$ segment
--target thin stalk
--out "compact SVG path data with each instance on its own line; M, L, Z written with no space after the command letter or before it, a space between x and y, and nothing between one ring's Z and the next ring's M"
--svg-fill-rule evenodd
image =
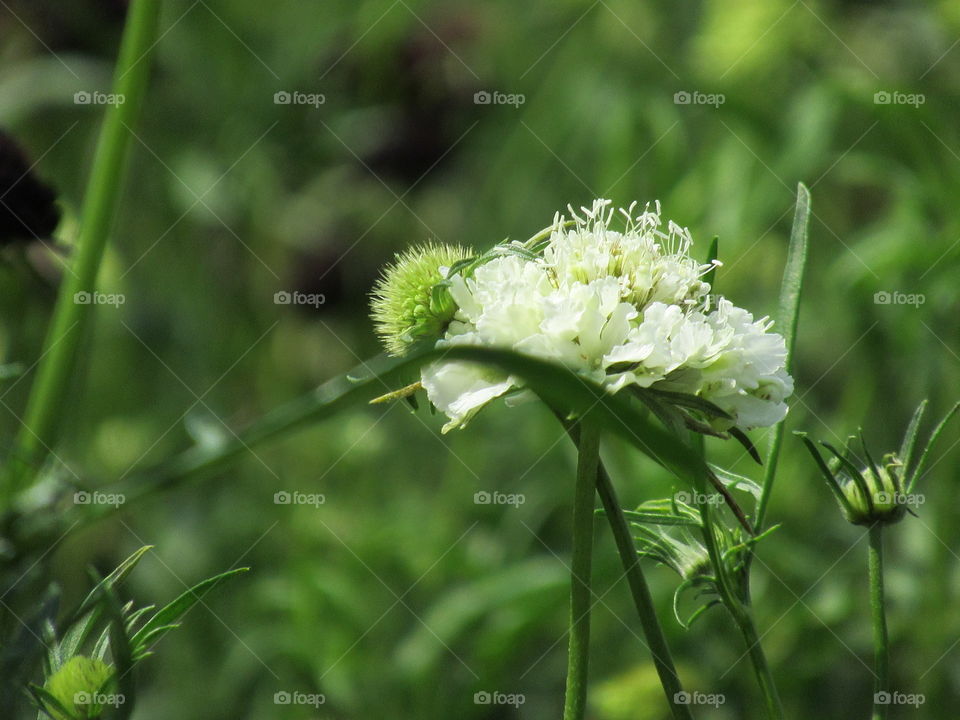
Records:
M593 541L594 493L599 462L600 433L598 427L588 421L579 423L581 427L573 510L573 547L571 567L570 622L569 634L568 665L563 720L582 720L585 713L587 693L590 626L592 545Z
M113 92L122 102L108 106L100 133L81 213L81 227L74 260L61 285L21 427L15 440L8 471L2 490L7 499L28 484L31 471L42 462L55 441L56 420L63 406L63 397L74 370L77 351L94 306L75 301L76 294L95 292L97 274L119 203L125 160L132 137L130 130L140 110L148 81L149 55L157 34L160 0L131 0L114 77Z
M626 576L645 638L674 720L694 720L688 705L677 703L676 698L684 691L674 664L671 653L657 615L651 594L642 569L632 534L608 472L600 459L597 469L596 485ZM579 427L566 422L562 415L558 414L558 418L567 430L569 436L576 446L580 444Z
M735 616L735 620L745 641L758 683L763 693L767 715L770 719L783 720L784 714L780 698L768 664L749 608L743 608L742 612Z
M645 638L668 703L675 720L693 720L689 705L677 703L677 696L683 694L683 689L653 603L652 597L642 569L630 529L608 474L601 462L598 468L597 487L624 569Z
M873 623L873 638L875 654L875 700L872 717L873 720L884 720L887 716L888 704L876 703L877 694L889 692L889 643L885 611L883 561L883 523L876 523L871 526L869 533L869 549L868 562L870 589L870 600Z
M723 603L731 614L746 643L748 653L760 688L763 695L766 715L771 720L783 720L784 714L782 704L753 619L748 597L743 598L739 597L728 574L717 546L713 526L712 510L709 503L704 503L700 506L703 525L703 536L717 580L717 588Z

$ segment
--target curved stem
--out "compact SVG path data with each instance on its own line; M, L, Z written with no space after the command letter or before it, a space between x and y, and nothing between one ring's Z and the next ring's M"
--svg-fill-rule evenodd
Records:
M581 428L573 511L573 550L571 568L571 591L568 660L564 713L564 720L582 720L585 712L587 694L591 598L591 576L594 504L594 492L599 462L599 428L588 421L579 423Z
M63 396L74 369L78 346L95 304L90 302L89 295L95 291L97 274L120 199L124 163L132 137L131 128L139 112L146 89L150 64L148 57L157 33L160 0L133 0L123 35L113 83L113 93L120 101L108 107L100 134L81 213L82 223L74 260L61 285L20 430L16 438L2 492L8 498L28 484L32 469L41 463L53 444L56 421L63 406ZM77 298L86 294L87 300Z
M873 638L875 653L875 686L874 707L872 716L873 720L884 720L887 716L888 704L877 703L878 696L889 692L889 643L885 612L883 562L883 524L876 523L870 527L869 538L869 551L868 562L870 589L870 600L873 623Z

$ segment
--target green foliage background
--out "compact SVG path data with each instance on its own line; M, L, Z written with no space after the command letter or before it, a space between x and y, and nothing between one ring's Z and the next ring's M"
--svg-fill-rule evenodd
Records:
M602 195L622 204L659 199L667 215L690 227L702 255L714 233L720 236L719 290L760 316L774 312L798 180L812 189L811 254L797 346L797 386L788 426L833 441L862 426L875 450L894 450L915 405L929 395L935 418L960 396L958 309L960 157L960 5L954 3L756 0L656 2L566 0L545 4L439 2L423 0L275 3L177 0L165 6L146 113L136 134L121 214L100 277L103 292L125 294L124 305L99 309L71 398L62 407L61 475L94 484L122 477L202 438L237 431L256 415L379 352L366 312L369 288L393 252L431 238L483 249L507 236L524 239L550 222L555 211ZM144 542L156 545L124 589L141 603L167 601L201 578L237 564L253 568L195 609L141 669L139 718L546 717L558 713L563 680L573 453L550 414L535 405L489 408L466 430L441 437L439 418L399 406L360 408L254 453L219 478L153 498L63 539L37 569L63 585L68 605L86 591L86 564L107 570ZM788 435L769 518L784 526L760 547L753 601L789 716L865 717L872 693L865 531L845 524L797 439ZM107 90L122 18L115 2L11 2L0 9L0 124L20 137L67 208L56 252L68 254L100 116L99 107L73 104L74 91ZM926 695L923 717L951 719L960 684L956 428L950 429L920 487L926 504L888 535L888 588L895 688ZM604 720L666 716L612 544L602 528L597 535L592 717ZM755 717L759 702L740 639L719 609L686 633L668 615L674 578L660 568L648 570L687 687L728 698L710 717ZM37 246L30 250L43 281L5 263L0 269L0 358L31 364L38 355L62 262ZM604 451L623 500L629 504L671 493L671 478L613 440ZM9 445L30 384L22 381L3 396L0 442ZM711 458L757 478L759 473L738 447L707 441ZM325 693L321 709L274 706L274 692ZM474 692L524 693L522 709L474 705ZM327 296L318 309L274 304L274 293L295 290ZM280 490L325 494L322 507L275 505ZM474 504L481 490L525 494L520 508ZM326 96L321 106L276 105L273 93L294 90ZM524 94L522 106L474 104L480 90ZM880 290L924 294L921 306L875 304ZM724 94L719 106L674 103L678 91ZM876 104L881 91L924 94L923 105Z

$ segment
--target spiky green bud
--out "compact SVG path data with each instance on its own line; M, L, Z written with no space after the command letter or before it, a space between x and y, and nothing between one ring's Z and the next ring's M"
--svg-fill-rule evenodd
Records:
M105 691L113 676L113 669L101 660L80 656L75 656L67 661L62 667L47 680L44 689L54 697L69 714L65 714L57 709L50 708L51 713L56 720L74 720L80 718L99 718L102 712L100 697Z
M403 356L416 342L439 339L453 318L457 308L448 290L440 284L445 280L443 269L469 257L468 252L463 247L430 243L399 254L393 263L386 268L374 289L371 309L376 331L387 350L392 356Z

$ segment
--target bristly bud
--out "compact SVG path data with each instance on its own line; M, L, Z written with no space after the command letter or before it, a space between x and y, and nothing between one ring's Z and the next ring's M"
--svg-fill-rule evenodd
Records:
M374 289L371 309L376 331L389 354L395 356L403 356L418 342L441 339L458 308L443 283L450 266L469 257L469 253L462 247L430 243L398 255L393 264L386 269Z
M72 720L76 718L93 718L100 717L102 708L99 703L103 694L113 679L113 669L101 660L82 656L74 656L46 681L44 689L62 708L45 708L57 720ZM68 715L61 711L66 710Z

